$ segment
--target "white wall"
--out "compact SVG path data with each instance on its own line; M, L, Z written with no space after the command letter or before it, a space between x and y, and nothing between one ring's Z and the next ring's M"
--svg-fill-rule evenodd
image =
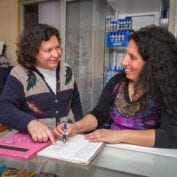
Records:
M6 53L8 58L9 58L11 66L16 64L16 45L18 29L18 15L17 10L18 12L18 8L17 4L18 0L0 0L0 25L1 23L0 32L0 40L4 41L7 46L7 51Z
M170 0L170 12L169 17L170 15L169 20L169 29L177 38L177 1L175 0Z

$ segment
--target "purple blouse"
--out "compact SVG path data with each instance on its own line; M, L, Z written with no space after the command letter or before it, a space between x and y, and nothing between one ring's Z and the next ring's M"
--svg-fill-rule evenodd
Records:
M138 100L134 101L134 102L130 100L128 93L128 87L126 82L121 82L123 83L118 83L113 91L113 92L117 92L115 95L115 99L110 109L109 113L111 121L111 129L117 130L126 129L135 129L137 130L152 129L156 128L160 126L160 112L159 107L157 103L154 99L148 97L148 101L146 101L144 96L141 96Z

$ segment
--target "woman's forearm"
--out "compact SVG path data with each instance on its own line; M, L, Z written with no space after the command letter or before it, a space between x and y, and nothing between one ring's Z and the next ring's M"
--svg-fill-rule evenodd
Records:
M153 147L155 143L155 130L151 129L152 130L120 130L121 132L121 142L132 144L138 145L145 146Z
M91 114L88 114L85 116L80 120L75 123L75 124L77 127L77 133L79 133L88 132L93 130L97 128L98 123L96 117Z

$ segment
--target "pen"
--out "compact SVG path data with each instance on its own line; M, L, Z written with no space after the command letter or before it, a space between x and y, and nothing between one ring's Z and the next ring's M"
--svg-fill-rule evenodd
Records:
M64 130L63 139L64 144L65 143L67 138L66 135L67 128L67 124L65 122L64 125L63 132Z

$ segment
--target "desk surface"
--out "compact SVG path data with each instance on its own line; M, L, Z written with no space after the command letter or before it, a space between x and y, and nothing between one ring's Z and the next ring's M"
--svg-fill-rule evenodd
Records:
M87 166L75 164L58 160L52 159L36 156L32 158L27 160L14 158L5 156L0 158L0 164L5 164L9 167L12 167L20 169L27 169L31 171L38 173L42 171L56 174L60 177L140 177L144 176L157 177L165 177L169 176L172 177L176 176L177 172L177 158L148 153L126 149L122 149L109 146L105 146L102 152L100 152L96 158L92 161L90 165ZM9 133L5 132L6 133L0 133L0 137L1 137Z
M18 159L6 157L0 157L0 160L8 166L18 168L25 168L37 172L43 171L57 174L60 177L136 177L140 176L161 177L165 177L169 176L172 177L176 176L177 172L177 158L169 157L146 153L128 150L115 148L111 147L105 147L101 153L95 158L89 166L85 166L64 162L58 160L45 158L41 157L35 157L28 160Z

